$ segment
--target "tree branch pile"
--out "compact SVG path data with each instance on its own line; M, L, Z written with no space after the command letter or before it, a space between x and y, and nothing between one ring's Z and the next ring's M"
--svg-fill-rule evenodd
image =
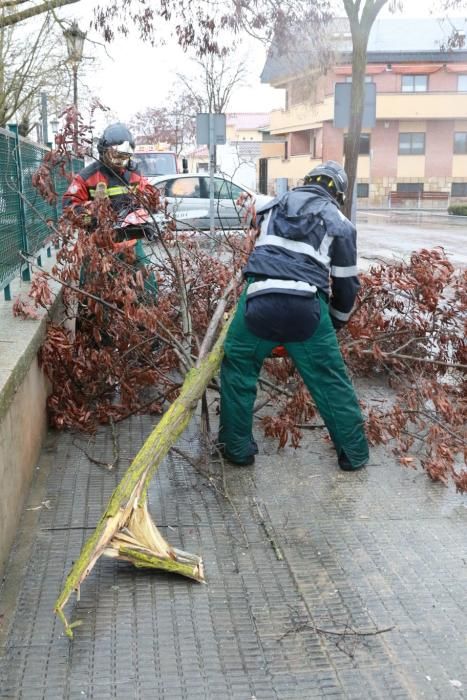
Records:
M57 427L72 427L92 432L99 423L119 420L138 411L162 412L165 401L173 401L180 389L184 374L193 366L210 322L224 293L238 290L235 280L252 245L252 237L225 234L216 241L215 255L203 246L209 234L176 233L174 220L153 246L148 267L156 272L159 282L157 306L144 289L144 269L134 275L132 249L116 255L113 245L113 216L104 202L96 202L92 213L96 224L91 234L77 213L65 213L55 233L61 245L53 274L64 283L64 306L68 319L81 315L75 338L64 325L51 325L40 357L54 388L49 400L51 423ZM408 262L381 263L360 277L362 285L352 319L339 336L342 351L352 374L385 380L392 391L392 404L366 406L368 437L373 444L389 443L402 464L414 467L421 465L433 480L447 483L451 478L459 491L467 491L465 464L466 442L465 370L467 365L465 340L467 300L465 272L455 271L441 248L414 252ZM267 359L262 378L271 377L266 403L273 407L261 421L266 434L278 440L279 447L300 445L303 427L315 426L315 407L289 359ZM42 274L33 283L31 293L37 303L48 303L47 280ZM55 161L63 166L71 138L64 135L58 150L44 165L46 174ZM50 189L51 178L39 173L37 179L45 196L54 196ZM236 295L226 296L225 311L233 309ZM154 210L162 204L156 200L137 203ZM80 280L84 266L88 273ZM71 115L70 130L75 123Z
M392 390L391 402L383 403L381 407L363 406L367 419L367 433L371 444L390 444L401 464L414 467L420 464L433 481L448 483L451 478L459 492L467 492L467 472L465 468L467 449L466 381L467 351L465 339L467 327L467 272L455 271L441 248L414 252L409 262L381 263L360 277L362 284L355 309L348 325L339 335L342 352L349 368L354 375L383 379ZM277 385L286 383L290 394L281 397L275 392L271 399L276 405L275 415L263 417L262 422L267 434L278 439L281 447L289 442L295 447L299 445L302 432L300 425L309 423L315 413L313 405L290 360L267 360L266 369Z

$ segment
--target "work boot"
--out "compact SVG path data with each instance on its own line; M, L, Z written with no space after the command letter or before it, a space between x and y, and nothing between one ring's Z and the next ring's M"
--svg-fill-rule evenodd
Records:
M366 462L363 462L362 464L355 466L351 464L347 456L342 450L338 458L338 463L341 470L346 471L355 471L360 469L366 466Z
M230 456L228 452L226 451L224 447L221 447L220 450L221 453L224 458L231 463L236 466L252 466L255 462L255 458L253 454L249 455L242 459L236 459Z
M258 446L256 441L252 436L250 439L250 448L253 455L255 455L259 453Z

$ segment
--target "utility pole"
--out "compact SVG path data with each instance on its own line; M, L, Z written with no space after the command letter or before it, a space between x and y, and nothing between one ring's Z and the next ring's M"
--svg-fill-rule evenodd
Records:
M214 116L211 111L209 114L209 197L210 201L209 210L210 230L210 234L214 235L214 179L215 157L215 143L214 120Z
M47 144L49 140L48 137L48 104L47 95L45 92L41 92L41 111L42 133L42 143Z
M210 229L211 235L214 231L214 177L216 144L224 144L226 141L226 121L225 114L217 114L211 112L207 113L198 113L196 116L196 132L198 145L207 145L209 150L209 196L210 202L209 211Z

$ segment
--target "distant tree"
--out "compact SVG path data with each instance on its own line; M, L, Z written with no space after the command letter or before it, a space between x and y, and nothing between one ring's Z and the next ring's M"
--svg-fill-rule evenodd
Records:
M167 143L179 156L187 144L193 144L196 128L195 116L199 109L198 103L189 92L183 92L179 94L173 93L168 99L168 104L161 107L151 107L142 112L138 112L130 122L138 143L155 143L160 142Z
M180 92L172 92L164 106L158 107L151 107L142 112L137 113L131 121L131 125L140 143L166 142L180 155L186 145L193 143L196 131L196 114L202 112L223 113L226 109L233 92L246 76L246 68L243 62L234 64L229 54L212 54L192 61L193 70L178 74Z
M463 10L467 11L467 0L441 0L442 8L446 11L453 10L451 9L458 10Z
M451 34L441 48L443 50L464 49L466 45L466 40L465 33L458 30L453 26ZM447 14L451 10L463 10L467 13L467 0L442 0L442 8Z
M61 43L57 39L50 14L45 19L37 32L31 33L20 32L17 27L0 28L0 126L5 126L14 118L20 125L22 134L27 135L34 126L38 112L39 97L41 92L46 92L50 97L51 105L56 112L65 105L69 81L66 60Z
M230 52L220 55L210 54L191 62L195 72L178 73L177 76L196 105L199 112L210 112L219 114L225 111L232 96L233 91L245 80L247 73L246 65L244 61L237 63L233 61Z

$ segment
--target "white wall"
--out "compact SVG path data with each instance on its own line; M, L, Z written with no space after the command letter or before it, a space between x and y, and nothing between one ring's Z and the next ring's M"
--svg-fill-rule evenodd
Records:
M244 144L231 144L221 145L217 147L217 162L219 170L230 177L237 183L251 189L256 190L256 162L257 156L252 154L253 150L259 152L259 146L248 141L249 152L245 152Z

